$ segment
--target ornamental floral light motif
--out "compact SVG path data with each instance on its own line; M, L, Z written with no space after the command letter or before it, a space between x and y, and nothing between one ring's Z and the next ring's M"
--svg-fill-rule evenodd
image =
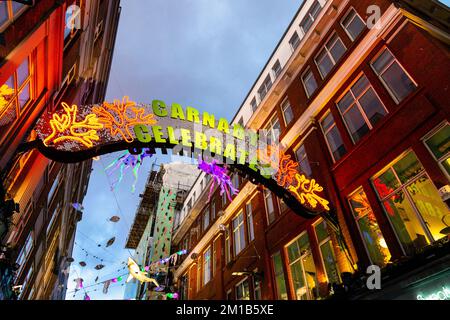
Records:
M212 193L216 184L220 187L220 195L226 194L229 201L232 201L231 196L236 194L240 191L234 187L231 180L230 176L226 173L227 169L216 164L218 163L214 160L210 163L207 162L199 158L199 163L198 168L207 174L211 175L213 179L213 183L211 185L209 192L208 202L210 201Z
M77 121L78 107L77 105L70 106L63 101L62 106L65 112L66 113L61 116L55 113L49 122L52 132L43 142L45 146L65 141L74 141L80 143L89 148L94 146L94 141L98 141L99 137L96 131L103 128L103 124L100 123L99 120L95 114L88 114L83 121Z
M296 183L295 187L294 185L289 186L289 190L294 193L302 204L308 203L312 208L316 208L319 203L325 210L330 210L329 205L328 207L329 202L315 193L323 191L323 187L316 183L315 179L308 179L305 175L301 174L296 174L295 177Z
M136 102L128 100L130 97L124 96L122 100L115 100L111 103L105 101L101 106L97 106L93 108L93 112L98 115L100 122L104 124L105 128L109 129L112 136L120 135L128 144L134 141L134 136L132 132L134 126L139 125L150 125L157 124L153 114L144 115L146 109L136 107Z

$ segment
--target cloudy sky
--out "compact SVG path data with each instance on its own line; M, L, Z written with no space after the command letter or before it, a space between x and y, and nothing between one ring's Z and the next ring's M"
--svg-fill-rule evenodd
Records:
M147 1L121 0L122 11L107 95L107 101L127 95L133 100L139 102L150 102L154 99L160 99L168 103L174 102L212 112L217 116L231 119L239 107L301 4L303 0L151 0ZM84 299L84 290L74 294L75 279L79 277L84 279L85 286L93 285L97 276L99 282L126 273L124 262L133 252L123 248L139 201L139 195L144 189L146 178L153 162L160 163L168 160L158 154L154 159L145 159L135 194L131 193L132 176L129 172L114 192L109 185L118 178L117 171L106 175L104 168L117 158L119 154L110 154L95 162L87 197L83 204L85 208L83 218L78 226L73 256L75 261L72 265L68 287L67 299ZM92 299L122 299L124 287L119 283L111 286L108 295L102 294L102 285L85 288ZM121 220L115 224L107 219L114 215L120 216ZM115 243L106 249L105 244L111 237L116 237ZM99 272L93 268L100 263L107 266ZM87 267L79 267L79 261L87 262Z

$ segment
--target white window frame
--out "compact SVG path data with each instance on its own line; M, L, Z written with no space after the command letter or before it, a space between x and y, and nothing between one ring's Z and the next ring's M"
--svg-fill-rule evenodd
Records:
M347 28L349 24L353 21L356 16L361 20L363 24L367 27L366 21L360 16L356 9L355 10L353 6L349 8L346 13L343 17L340 22L340 24L345 31L349 38L352 42L354 41L361 35L364 30L357 36L357 38L353 38L351 34L348 32ZM347 25L344 25L344 21L352 12L353 11L355 13L354 18L349 21Z
M234 256L236 256L244 250L248 244L247 245L247 241L245 237L246 232L245 227L245 220L244 211L240 210L236 216L232 219L231 223L233 239L233 250ZM244 228L244 247L241 247L241 236L240 232L241 228ZM234 225L234 221L238 221L240 215L241 217L242 215L242 221L238 223L236 227ZM236 235L239 241L236 241ZM237 249L237 245L239 249L238 251Z
M321 50L318 53L314 58L314 61L318 70L320 75L323 81L330 73L323 75L318 63L317 58L321 55L324 50L332 62L333 64L333 68L342 58L341 56L338 61L335 60L330 51L329 47L333 47L337 42L339 39L345 49L344 55L346 51L347 53L347 48L337 32L333 32L322 47L321 46ZM336 37L336 40L331 44L330 44L333 37Z
M202 255L203 259L202 260L202 286L204 286L210 282L212 278L212 273L211 275L212 270L211 265L212 261L211 257L212 253L211 246L208 246L204 251ZM206 274L206 272L205 272L208 268L209 273L209 277L207 280L205 276ZM209 259L210 260L206 261L206 255L209 250Z
M311 68L308 67L302 74L301 77L301 81L306 94L307 98L309 98L317 91L318 87L319 87L316 79L315 78L314 73L313 73ZM312 93L309 93L307 87L306 88L305 78L308 73L310 73L315 82L317 87L316 88Z
M260 98L260 101L262 101L267 97L269 92L273 85L273 82L270 73L264 78L264 79L261 85L258 90L258 94Z
M398 100L398 99L390 87L383 78L382 75L390 66L396 62L397 62L398 65L408 77L412 83L416 86L416 90L418 88L418 84L414 79L407 71L396 57L392 52L387 46L383 46L385 47L381 48L374 58L370 60L370 66L389 94L396 104L399 104L407 98L406 96L402 101ZM387 50L393 58L392 62L386 65L383 70L379 73L377 71L373 65L374 62L382 55L385 50ZM413 93L415 91L411 91L409 95Z
M272 71L273 73L274 79L277 79L280 75L282 73L283 67L282 67L280 62L278 58L273 65L272 67ZM275 67L275 66L279 66L279 71L277 74Z
M322 4L317 0L315 0L311 6L308 10L303 18L300 23L299 26L302 31L305 36L311 29L321 12L323 8ZM312 20L311 26L310 26L308 30L304 30L302 24L307 18ZM315 18L312 14L311 15L312 9L315 4L318 4L319 8L319 9Z
M344 117L348 110L355 105L363 118L370 131L374 128L367 116L366 113L360 104L359 99L371 88L380 102L382 106L386 112L386 116L388 116L389 112L373 86L367 77L362 71L355 79L338 98L336 101L336 107L341 116L342 120L353 143L353 144L357 144L362 138L356 142L354 138ZM367 88L358 95L360 96L355 96L352 90L352 86L362 78L362 77L366 77L368 84L369 84ZM353 99L353 103L342 113L338 105L338 104L343 98L347 93L350 93Z
M293 114L292 106L288 98L286 97L281 104L281 108L283 120L286 127L291 124L293 123L294 119L294 112ZM292 120L288 123L286 119L285 112L288 107L290 108L292 115Z
M298 48L301 41L301 39L297 31L294 31L289 39L289 44L292 51L293 52ZM296 34L297 36L298 41L296 46L295 48L292 42L292 38L293 40Z
M329 109L321 119L320 117L319 124L325 141L327 145L327 147L334 163L337 161L334 156L333 151L332 151L327 138L326 134L335 126L337 127L336 122L333 115ZM334 125L325 132L323 127L322 124L323 121L330 113L333 118L334 124ZM338 131L341 136L341 139L343 142L345 148L345 144L343 140L342 139L342 135L338 127ZM343 158L341 156L341 158L339 160Z

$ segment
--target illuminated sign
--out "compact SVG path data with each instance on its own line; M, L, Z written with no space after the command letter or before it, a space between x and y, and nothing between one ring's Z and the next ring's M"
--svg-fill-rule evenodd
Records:
M417 300L450 300L450 289L449 289L445 286L443 286L441 290L436 291L426 295L421 294L417 295Z
M80 107L63 103L61 108L52 114L48 113L40 118L35 128L38 138L33 144L47 157L56 161L71 163L90 159L100 155L126 149L138 151L145 147L152 151L159 149L165 154L169 148L175 154L189 155L222 166L248 178L251 182L263 185L273 192L298 214L309 218L329 209L329 202L323 198L323 188L313 179L308 177L299 170L299 164L286 154L271 132L246 129L239 124L230 125L226 118L216 118L212 113L202 112L190 106L184 108L178 104L166 105L163 101L155 100L150 104L138 104L125 97L121 100Z

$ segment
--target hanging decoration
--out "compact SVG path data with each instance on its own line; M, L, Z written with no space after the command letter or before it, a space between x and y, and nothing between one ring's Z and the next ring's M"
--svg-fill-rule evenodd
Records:
M74 209L78 211L83 212L84 210L84 208L82 204L78 203L73 203L71 204Z
M171 299L177 300L179 298L179 294L175 292L176 293L167 293L166 298Z
M115 241L115 237L113 237L107 241L106 246L107 247L111 246Z
M118 216L113 216L108 220L115 223L119 221L120 219L120 217Z
M78 278L74 279L74 282L76 282L76 287L75 289L76 291L82 289L83 287L83 281L85 281L81 278Z
M159 270L159 266L164 265L169 262L173 265L177 264L178 257L182 255L187 254L187 250L185 249L172 254L170 256L155 262L149 265L144 267L144 270L150 272L151 274L155 273Z
M80 261L79 264L81 267L85 267L87 265L86 262L82 261Z
M96 271L97 270L100 270L104 268L105 266L101 264L99 264L95 266Z
M132 185L132 191L134 194L138 178L140 168L142 165L145 158L153 156L149 148L144 148L141 153L136 155L131 153L127 151L123 153L115 160L104 169L110 177L115 171L119 170L119 178L111 185L113 191L120 184L123 179L125 173L128 169L132 169L134 178L134 182Z
M90 296L86 293L85 292L84 300L91 300Z
M141 271L138 265L133 259L129 257L128 259L128 263L129 275L126 281L127 283L133 279L134 278L141 282L141 283L146 282L153 283L156 287L160 287L158 283L155 279L147 277L147 272L145 272Z
M220 187L220 195L226 194L229 201L232 201L231 196L236 194L240 191L234 187L230 177L227 173L227 169L222 167L217 164L216 160L214 160L210 163L203 160L203 159L199 158L199 162L198 169L199 169L207 174L211 175L213 179L213 183L211 185L209 192L208 202L210 201L214 188L216 184Z
M108 280L104 282L103 291L104 294L107 294L109 289L110 283L111 285L111 280Z

